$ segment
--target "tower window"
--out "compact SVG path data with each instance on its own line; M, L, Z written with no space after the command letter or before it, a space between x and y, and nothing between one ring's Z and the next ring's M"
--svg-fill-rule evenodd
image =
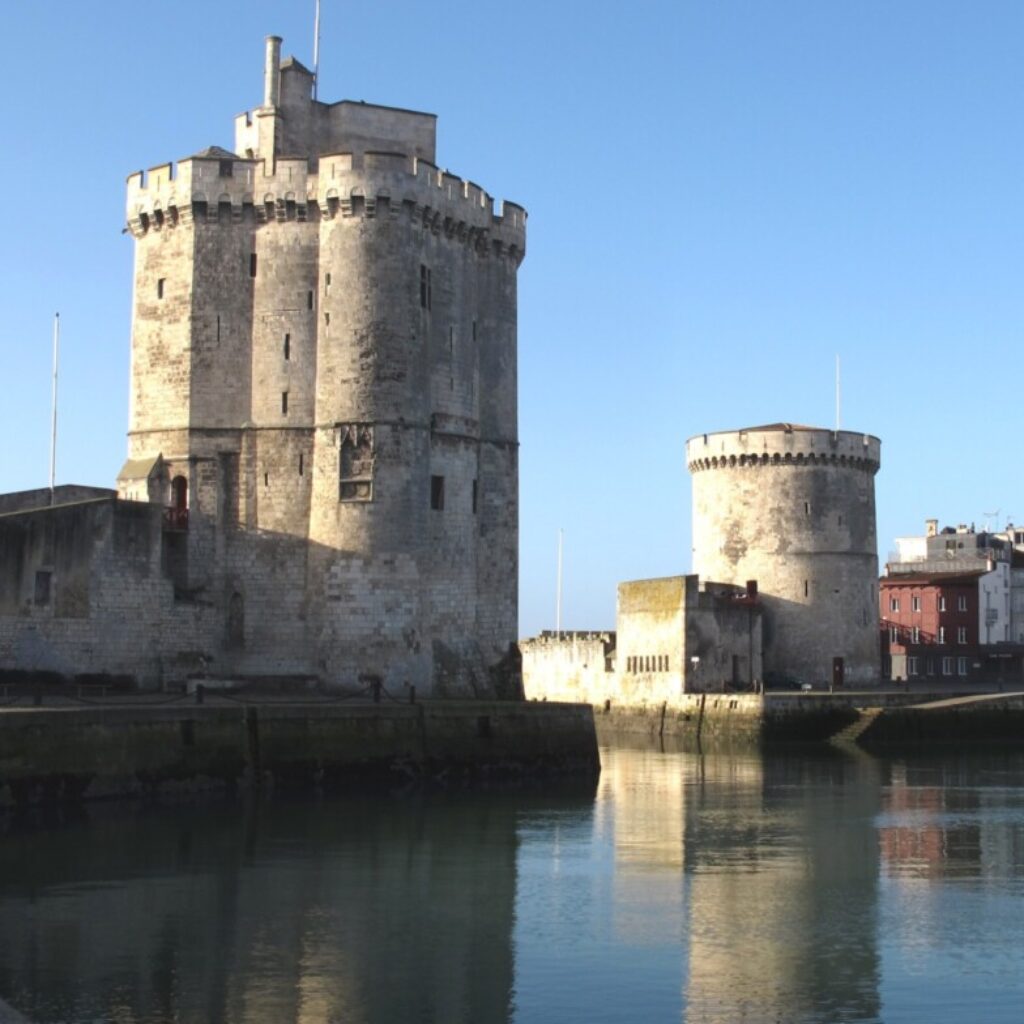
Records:
M431 269L422 263L420 269L420 304L423 309L431 310L432 306L432 292Z
M162 300L164 298L165 290L165 286L166 278L159 278L157 282L157 298Z
M298 457L298 473L301 477L304 473L304 456L301 452Z
M352 424L341 427L340 448L340 489L339 498L343 501L370 501L374 497L372 492L374 464L373 427L367 424Z
M809 581L804 579L803 584L803 589L805 597L809 596Z
M288 411L288 391L283 391L281 394L281 411L283 415L287 415Z
M478 509L478 480L474 479L472 482L472 513L477 515Z
M477 340L477 321L474 319L472 322L472 339L475 343Z
M431 475L431 508L434 510L444 510L444 492L445 478L441 475Z
M283 357L285 361L290 360L290 333L286 333L284 336L283 351Z
M806 501L804 503L804 515L810 515L811 509L810 502Z
M310 290L307 294L307 307L310 311L314 308L314 293Z
M330 287L331 283L331 273L327 272L325 275L325 289Z
M324 321L325 325L329 325L330 323L330 312L325 312L324 315Z
M34 587L34 604L38 606L44 606L49 604L51 599L51 588L52 572L48 570L39 570L35 572Z
M249 269L250 277L255 278L257 274L257 253L251 253L250 258Z

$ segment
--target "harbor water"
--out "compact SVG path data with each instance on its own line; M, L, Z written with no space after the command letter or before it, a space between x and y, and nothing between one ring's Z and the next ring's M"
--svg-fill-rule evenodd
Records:
M272 796L174 805L100 803L0 818L0 1017L38 1022L338 1024L697 1022L1019 1022L1024 1014L1024 753L995 750L879 758L853 752L703 753L607 747L599 781L567 787L307 797Z

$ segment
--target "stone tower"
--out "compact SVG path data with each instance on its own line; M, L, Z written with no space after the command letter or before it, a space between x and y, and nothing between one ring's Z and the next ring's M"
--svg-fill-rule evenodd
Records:
M435 115L357 102L322 103L312 98L313 74L294 59L280 60L280 38L269 37L266 46L263 105L236 118L234 153L216 147L128 178L127 222L136 241L129 456L136 467L160 463L169 515L181 534L171 552L182 598L202 605L201 646L231 672L309 673L340 683L378 676L392 689L409 684L439 694L489 694L517 633L518 471L517 467L516 276L525 251L525 210L506 201L498 215L484 190L435 166Z
M847 683L871 682L879 678L877 564L874 477L880 466L880 440L868 435L781 423L742 430L700 435L687 441L687 462L693 477L693 570L705 579L737 584L756 579L764 608L764 672L819 684L832 679L833 659L841 657Z

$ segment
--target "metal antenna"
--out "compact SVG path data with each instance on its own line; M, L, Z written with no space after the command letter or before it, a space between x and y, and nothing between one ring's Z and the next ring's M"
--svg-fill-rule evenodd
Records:
M313 99L316 100L318 96L318 92L320 36L320 0L315 0L314 42L313 59Z
M55 505L55 477L56 455L57 421L58 372L59 350L60 323L59 312L54 315L53 342L52 408L51 442L50 451L50 504Z
M840 373L840 357L836 353L835 362L835 430L838 434L841 424L841 396Z
M562 587L563 547L563 531L560 527L558 538L557 576L556 593L556 636L560 639L561 629Z

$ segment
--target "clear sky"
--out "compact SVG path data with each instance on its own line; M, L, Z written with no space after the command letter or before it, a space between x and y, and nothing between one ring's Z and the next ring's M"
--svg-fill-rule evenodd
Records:
M554 625L557 533L565 530L564 627L612 627L616 581L689 571L690 490L683 445L690 435L781 420L832 426L834 359L842 359L842 426L882 437L883 467L877 478L879 545L883 560L895 536L921 532L926 516L946 523L1024 520L1024 487L1018 461L1024 414L1012 381L1024 323L1024 147L1022 143L1024 3L933 0L717 0L446 2L324 0L320 99L356 98L439 114L438 163L529 209L528 253L520 271L521 635ZM58 0L7 5L0 194L3 198L0 491L45 486L48 476L52 313L59 308L63 320L58 481L112 486L126 449L132 241L122 236L126 175L215 144L232 147L232 116L261 102L264 35L283 35L285 53L311 62L313 0L178 0L173 5Z

